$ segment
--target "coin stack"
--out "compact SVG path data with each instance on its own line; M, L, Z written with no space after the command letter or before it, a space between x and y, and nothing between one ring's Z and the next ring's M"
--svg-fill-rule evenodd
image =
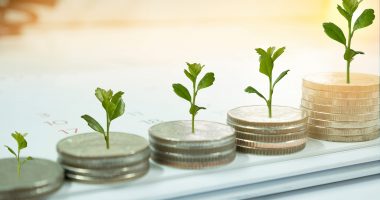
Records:
M149 130L149 137L152 154L152 158L155 162L179 168L197 169L201 168L212 167L226 164L231 162L235 159L236 153L235 137L234 130L230 127L226 125L214 122L202 121L195 121L195 132L192 134L191 127L191 121L173 121L171 122L165 122L152 126Z
M309 136L321 140L340 142L355 142L371 140L380 137L379 126L379 76L356 73L351 74L351 84L346 83L346 73L332 72L334 73L321 73L308 76L303 79L302 108L309 113Z
M142 137L136 135L124 133L114 133L110 133L110 149L106 149L105 141L103 135L96 133L88 133L76 135L63 139L57 145L57 149L59 156L58 160L64 169L67 178L77 181L91 183L102 183L131 180L143 176L148 172L149 166L150 149L147 141Z
M5 159L0 159L0 200L14 200L37 199L45 199L49 195L55 192L63 185L64 179L64 174L63 170L61 166L55 162L43 159L35 158L27 162L22 166L20 175L18 175L17 170L17 162L15 158L9 158ZM22 161L26 158L21 158Z
M227 123L235 129L236 134L237 150L241 152L265 155L277 155L293 153L304 149L307 141L307 115L304 111L294 108L282 106L272 106L272 117L269 119L268 112L268 108L265 106L243 106L230 110L227 114Z

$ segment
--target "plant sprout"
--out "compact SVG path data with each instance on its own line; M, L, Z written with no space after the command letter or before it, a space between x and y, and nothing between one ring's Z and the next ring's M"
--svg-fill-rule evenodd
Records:
M17 151L17 155L16 153L12 148L6 145L5 146L8 150L10 153L14 155L16 160L17 160L17 170L18 176L20 176L22 167L26 162L33 159L33 158L29 156L22 160L20 157L20 154L21 150L27 147L27 142L25 139L27 133L23 134L20 133L16 131L10 135L16 140L18 146Z
M192 93L193 95L191 97L189 90L184 86L182 84L176 83L172 85L174 92L180 97L184 99L190 103L190 107L189 112L191 114L192 126L192 133L195 133L195 117L199 110L205 109L207 108L196 105L196 99L198 92L202 89L209 87L213 84L215 80L214 73L210 72L206 73L197 84L197 80L198 76L201 72L204 67L205 66L198 63L186 63L189 69L185 69L184 72L187 77L192 83Z
M268 99L264 97L261 93L257 91L254 87L250 86L245 89L245 92L250 93L254 93L256 94L263 99L264 99L267 105L268 109L268 115L270 119L272 116L272 97L274 89L276 85L290 70L286 70L281 73L273 83L272 78L272 73L274 65L274 61L285 51L285 47L280 48L276 51L276 47L269 47L266 51L260 48L257 48L256 51L260 56L259 60L260 62L260 66L259 71L263 74L267 76L269 80L269 97Z
M344 45L345 47L344 59L346 60L346 83L350 84L350 66L352 61L357 54L365 54L361 51L358 51L351 49L351 42L354 34L356 30L367 27L372 24L375 17L373 9L365 9L362 13L356 20L353 25L353 16L359 5L363 1L353 0L343 0L342 2L343 8L338 4L337 8L340 14L347 20L348 27L347 40L342 30L338 26L331 22L327 23L323 23L324 32L332 39Z
M100 102L101 102L102 106L106 112L106 130L105 132L103 128L95 119L88 115L86 115L80 116L89 124L87 125L95 131L102 134L103 135L106 142L106 148L109 149L110 145L109 141L110 135L109 131L110 127L112 121L117 118L124 114L125 108L125 104L121 96L125 93L120 91L114 94L112 90L107 91L101 88L97 88L95 91L95 95Z

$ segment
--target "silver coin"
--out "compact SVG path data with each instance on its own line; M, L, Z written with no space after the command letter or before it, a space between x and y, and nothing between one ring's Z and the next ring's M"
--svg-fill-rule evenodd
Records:
M17 161L13 158L9 158L5 159L0 159L0 200L10 199L15 200L28 199L32 199L34 198L39 199L43 198L52 193L56 191L62 186L64 179L64 172L61 166L54 162L48 160L36 158L33 159L24 164L21 172L21 176L19 177L16 169L17 165Z
M349 84L346 83L346 73L342 72L326 72L324 73L312 74L304 77L303 82L303 86L316 90L320 90L336 92L341 92L345 91L352 92L356 92L361 91L366 92L375 91L379 91L379 76L370 74L351 73L351 83Z
M126 166L143 161L149 158L150 152L148 142L143 137L131 134L113 132L110 136L110 149L106 149L104 138L100 133L88 133L71 136L61 140L57 145L57 150L63 164L83 168L89 168L93 169L98 168L110 168Z
M301 138L303 139L299 139L290 141L274 143L260 142L248 140L241 139L237 139L237 146L242 146L255 148L274 149L278 149L289 148L299 146L307 142L307 138Z
M241 145L237 146L237 151L244 153L248 153L262 155L282 155L294 153L298 152L304 149L306 145L306 143L303 144L298 146L286 148L278 149L268 148L270 149L262 148L256 148L244 146Z
M342 121L345 122L359 122L372 120L379 119L380 117L380 113L378 112L371 112L364 114L339 114L329 113L319 112L312 110L304 108L303 108L308 114L311 118L324 120L342 122Z
M380 137L380 133L378 129L377 131L370 133L359 135L349 135L351 136L343 135L336 135L328 134L316 133L310 132L309 136L316 139L323 140L337 142L359 142L372 140L377 138Z
M354 121L331 121L323 120L319 119L309 118L309 123L318 126L334 128L362 128L371 127L380 124L380 123L379 119L372 120L366 121L352 122Z
M251 126L238 125L232 122L228 121L226 123L233 127L236 131L249 133L267 135L271 135L286 134L300 131L308 129L307 128L307 124L305 123L297 125L288 126L264 127L259 128Z
M307 114L303 111L295 108L283 106L272 106L272 118L268 118L268 108L265 106L260 106L254 105L252 106L245 106L236 108L228 111L227 116L227 120L233 123L238 125L258 127L274 127L285 126L298 125L306 123L307 118Z
M301 106L304 108L319 112L329 113L342 114L363 114L370 113L374 112L379 111L379 105L373 106L355 106L357 107L352 106L348 107L340 106L341 107L336 106L332 106L320 105L309 102L303 99L301 102Z
M235 139L234 139L228 143L227 143L223 146L218 147L206 148L183 147L179 145L166 145L168 144L158 142L151 138L150 139L150 144L153 148L163 152L179 153L186 154L202 154L215 153L227 150L234 149L235 149L236 145Z
M298 132L284 134L270 135L257 134L244 132L236 131L236 137L237 139L241 139L253 141L271 143L283 142L295 140L306 138L307 138L308 134L307 133L307 129L306 129Z
M372 106L379 105L380 103L379 98L369 98L357 99L337 98L332 98L320 97L313 95L308 95L304 93L302 96L302 98L310 102L317 104L325 105L338 106Z
M230 127L226 125L220 123L204 121L195 121L195 133L191 133L191 121L172 121L162 123L152 126L149 130L149 134L150 138L158 143L168 145L172 144L181 148L196 148L207 149L220 147L225 145L231 143L235 138L234 130Z
M303 87L302 90L302 94L304 95L315 96L323 98L338 98L342 99L343 98L352 100L353 99L360 99L358 100L366 99L379 98L379 91L367 92L331 92L327 91L317 90L310 89L306 87Z
M362 135L369 134L371 133L379 130L379 125L374 126L365 128L329 128L320 126L312 125L314 124L309 124L309 134L311 133L315 133L331 135L350 136L358 135Z

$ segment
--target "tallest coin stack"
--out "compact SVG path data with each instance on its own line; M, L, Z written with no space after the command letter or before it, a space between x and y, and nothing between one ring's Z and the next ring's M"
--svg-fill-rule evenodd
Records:
M346 73L323 73L305 77L303 81L302 102L301 107L308 112L309 116L308 124L310 137L323 140L339 142L355 142L371 140L380 137L379 126L379 76L355 73L351 74L351 83L346 84Z

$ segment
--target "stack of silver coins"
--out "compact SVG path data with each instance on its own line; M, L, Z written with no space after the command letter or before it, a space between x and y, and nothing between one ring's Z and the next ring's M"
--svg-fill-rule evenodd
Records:
M91 183L102 183L131 180L143 176L149 171L149 163L150 151L148 142L142 137L136 135L124 133L110 133L110 148L106 150L106 145L103 135L96 133L86 133L69 137L62 140L57 144L57 149L59 156L58 160L64 169L67 178L77 181Z
M237 145L237 150L241 152L265 155L277 155L293 153L304 149L307 141L307 115L304 111L294 108L282 106L272 106L272 118L269 117L267 106L243 106L230 110L227 114L227 123L235 129Z
M155 162L166 165L179 168L197 169L222 165L232 162L236 155L235 135L233 129L226 125L214 122L202 121L195 121L195 132L192 134L191 121L173 121L171 122L165 122L152 126L149 130L149 137L152 154L152 158Z
M28 161L22 166L20 175L18 175L17 168L17 162L15 158L9 158L5 159L0 159L0 200L14 200L37 199L45 199L49 195L55 192L63 185L64 181L64 173L62 168L58 163L54 162L48 160L36 158ZM26 158L21 158L21 163L24 159Z
M351 84L346 84L346 73L321 73L308 76L303 79L302 108L309 113L309 136L321 140L340 142L355 142L371 140L380 137L379 126L379 76L355 73L351 74Z

